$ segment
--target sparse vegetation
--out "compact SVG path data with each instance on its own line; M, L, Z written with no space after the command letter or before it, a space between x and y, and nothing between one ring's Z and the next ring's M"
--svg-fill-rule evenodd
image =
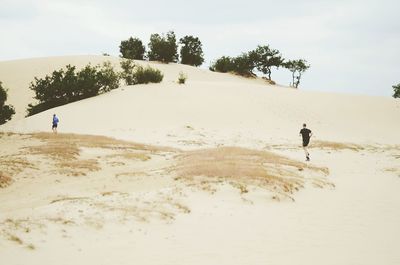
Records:
M7 90L2 86L2 82L0 80L0 125L5 123L11 119L12 115L16 114L15 113L14 107L11 105L5 105L5 103L7 100Z
M12 181L11 177L0 171L0 188L4 188L10 185Z
M209 188L210 183L222 180L226 180L238 187L244 193L248 192L247 186L252 185L259 186L285 197L291 198L291 194L303 187L307 180L299 174L306 169L321 176L310 181L319 185L331 185L324 177L329 173L328 168L309 166L304 163L300 162L269 152L252 150L243 148L233 147L224 147L222 148L210 149L191 151L181 155L178 159L178 163L176 169L177 178L200 183L200 186L204 185Z
M178 83L181 84L185 84L185 83L187 79L187 75L182 72L180 72L178 78Z

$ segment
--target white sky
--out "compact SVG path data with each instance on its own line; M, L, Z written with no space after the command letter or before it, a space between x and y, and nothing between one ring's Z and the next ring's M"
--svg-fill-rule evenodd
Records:
M108 53L112 55L119 55L119 42L131 36L139 37L147 45L150 34L174 30L178 39L185 35L198 36L202 42L207 66L210 62L223 55L235 56L261 45L268 44L273 48L280 50L285 58L291 59L306 58L312 66L303 77L300 88L305 89L391 96L393 91L392 86L400 82L400 0L328 0L310 0L306 1L280 0L217 1L205 0L192 1L186 0L150 0L146 1L126 0L103 1L79 0L46 0L36 1L0 0L0 60L10 60L23 58L65 55ZM289 85L291 73L284 69L272 72L272 78L281 84Z

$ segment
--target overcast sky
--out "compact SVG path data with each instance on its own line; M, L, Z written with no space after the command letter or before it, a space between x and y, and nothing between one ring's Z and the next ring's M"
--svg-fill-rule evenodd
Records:
M138 37L147 45L150 34L174 30L178 38L187 35L198 36L202 42L207 66L215 59L223 55L234 56L253 49L258 45L268 44L273 48L280 50L284 57L290 59L304 58L311 64L311 68L303 77L300 87L304 89L376 95L391 96L393 91L392 85L400 83L400 0L394 0L318 0L299 1L289 0L250 0L244 1L228 0L200 0L196 1L182 0L143 0L139 1L131 0L98 1L84 0L41 0L34 1L20 0L0 0L0 60L10 60L22 58L85 54L100 54L104 52L114 55L119 55L119 42L131 36ZM272 72L272 78L281 84L288 85L290 81L290 72L282 69Z

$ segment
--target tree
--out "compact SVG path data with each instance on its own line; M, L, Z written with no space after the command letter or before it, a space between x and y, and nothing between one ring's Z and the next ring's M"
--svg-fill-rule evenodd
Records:
M298 87L302 75L306 70L310 68L310 65L308 65L306 60L302 59L298 59L300 60L290 60L285 63L284 62L284 67L288 69L288 70L292 72L292 86L296 88Z
M238 74L244 76L248 77L255 76L255 74L253 72L254 66L255 68L255 63L251 56L250 57L249 53L243 53L243 54L234 58L233 59L233 71Z
M148 45L149 49L147 56L148 55L149 60L154 61L160 61L165 63L174 62L178 61L178 55L177 51L178 47L176 41L176 37L174 32L170 30L166 35L152 34L150 38L150 41Z
M208 68L212 71L220 72L223 73L230 72L234 70L234 67L233 58L232 58L228 56L223 56L217 60Z
M191 36L186 36L182 38L181 38L179 42L183 45L180 51L181 59L181 63L184 64L195 66L200 66L204 61L204 56L202 48L202 44L199 38Z
M143 60L144 58L145 51L145 47L140 39L131 37L127 40L121 41L121 43L119 47L120 49L121 55L123 58L139 60Z
M0 125L5 123L11 119L12 115L16 114L15 113L14 107L11 105L5 105L5 103L7 100L7 90L2 86L2 82L0 80Z
M400 82L399 84L392 86L394 90L394 92L393 97L396 98L400 98Z
M255 62L255 66L256 66L258 70L264 74L268 75L268 79L271 80L271 71L272 67L274 67L279 68L282 64L284 60L280 54L279 50L272 49L267 45L263 46L259 46L253 51L249 52L249 57Z

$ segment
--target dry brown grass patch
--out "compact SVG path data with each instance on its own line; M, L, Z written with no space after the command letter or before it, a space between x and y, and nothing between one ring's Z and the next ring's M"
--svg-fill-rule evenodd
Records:
M141 150L154 152L167 151L177 151L174 148L162 147L148 145L142 144L121 140L115 139L110 137L93 135L69 134L38 133L30 135L34 138L48 142L65 142L70 144L74 144L80 147L96 148L115 149L122 149Z
M306 169L325 177L329 172L327 168L316 167L275 154L271 152L260 151L236 147L225 147L221 148L199 150L187 152L177 157L178 161L175 169L178 179L182 179L196 182L198 181L199 186L205 185L207 187L210 183L218 183L223 179L239 189L241 193L248 193L247 185L252 185L264 188L282 194L291 194L295 191L304 186L305 179L302 175Z
M8 186L12 183L12 178L7 175L4 173L0 172L0 188L4 188Z
M349 143L344 143L328 141L324 141L316 140L318 141L313 141L312 146L313 148L317 148L335 150L345 150L360 151L366 149L362 146L357 144Z
M125 153L120 153L107 156L113 158L119 157L128 160L134 160L147 161L151 159L151 156L145 153L131 152L123 152Z

